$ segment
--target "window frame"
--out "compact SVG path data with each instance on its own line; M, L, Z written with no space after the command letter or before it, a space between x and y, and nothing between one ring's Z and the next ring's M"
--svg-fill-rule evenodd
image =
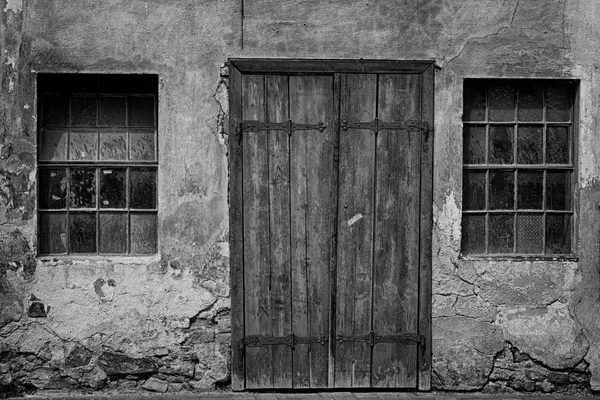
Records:
M159 254L158 216L159 202L158 100L158 74L83 74L61 73L39 73L37 77L37 150L36 155L37 257L149 257ZM95 252L73 252L71 246L70 217L75 214L92 215L95 223ZM125 227L124 236L126 240L124 252L101 252L101 225L102 215L121 214ZM93 169L94 183L93 206L85 207L73 207L71 203L71 183L73 170ZM102 207L101 176L103 172L112 174L112 170L123 170L124 174L124 207ZM65 184L63 206L58 208L48 207L42 208L42 190L47 183L41 181L44 171L50 171L54 169L64 171ZM151 183L154 187L153 197L150 201L155 207L146 208L133 208L131 202L131 174L136 170L141 172L150 171L155 175ZM44 215L61 215L65 238L63 245L66 252L42 252L44 246L51 247L50 243L43 244L42 220ZM153 230L151 241L142 245L152 247L151 251L135 252L132 239L132 215L147 215ZM88 131L94 134L95 155L90 159L71 159L71 134L78 131L82 133ZM44 97L66 97L66 124L44 124ZM95 125L74 124L72 111L73 98L93 98L95 103ZM152 98L152 126L147 124L132 125L130 121L130 98ZM102 100L106 98L120 98L124 99L124 124L102 123L101 118ZM44 131L59 130L64 133L64 155L62 159L54 159L42 154L45 149L43 139ZM126 142L124 160L113 157L102 158L102 136L110 133L124 136ZM151 134L153 142L153 159L132 159L132 133Z
M556 261L578 261L579 187L579 80L573 79L509 78L494 78L465 78L462 83L463 94L461 128L461 190L463 200L461 210L461 230L462 234L459 258L468 260L521 261L551 260ZM516 86L530 84L542 84L544 99L542 105L543 117L541 121L520 121L517 115L518 107L518 93L515 89L515 121L489 121L489 86L496 84L512 84ZM542 215L543 232L541 236L543 253L519 253L516 220L517 214L528 213ZM488 220L490 214L509 214L513 217L513 253L489 253L489 236L490 228ZM518 130L519 126L543 126L543 162L539 164L519 163L517 156L519 151ZM570 122L558 121L548 121L546 117L546 90L548 85L566 83L572 85ZM569 237L570 241L570 253L558 254L546 253L546 218L547 214L570 215ZM570 171L570 189L567 200L571 203L570 209L560 210L547 210L546 205L546 172L553 171ZM490 191L488 174L494 171L510 171L514 179L513 195L514 197L512 209L491 209L488 199ZM526 170L543 172L542 184L543 188L541 197L542 205L540 209L527 209L518 207L518 173ZM546 164L546 152L547 126L564 126L569 125L570 133L570 164ZM512 125L513 131L513 162L509 164L492 164L489 159L489 151L490 126ZM465 251L465 215L485 214L485 234L484 253L469 253ZM467 188L466 172L479 170L485 173L485 204L484 209L469 210L465 208L465 197ZM479 121L466 120L466 93L467 85L479 81L486 87L485 118ZM466 164L466 130L467 126L483 126L485 130L485 162L480 164Z

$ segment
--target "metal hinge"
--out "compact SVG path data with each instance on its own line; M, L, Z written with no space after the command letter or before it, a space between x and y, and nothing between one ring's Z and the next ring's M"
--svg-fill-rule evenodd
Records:
M337 335L336 340L338 343L351 342L364 342L369 344L373 347L376 343L386 343L411 344L415 344L423 346L425 345L425 339L424 335L420 335L413 333L407 333L395 335L379 335L372 331L370 333L362 335L355 335L349 336Z
M342 130L346 131L349 129L368 129L377 132L384 130L405 130L409 131L414 130L420 130L423 132L429 132L428 122L424 121L415 121L411 120L398 122L385 122L376 118L372 121L368 122L349 122L345 120L340 121Z
M316 130L322 133L328 127L321 122L317 124L303 124L295 123L290 120L279 123L256 121L244 121L240 123L239 133L246 131L251 132L270 130L282 130L291 135L292 132L300 130Z
M328 342L328 337L324 335L316 337L299 337L292 333L290 335L279 337L256 335L252 335L246 336L243 340L243 345L247 347L260 347L272 345L286 345L293 349L297 344L319 344L325 346Z

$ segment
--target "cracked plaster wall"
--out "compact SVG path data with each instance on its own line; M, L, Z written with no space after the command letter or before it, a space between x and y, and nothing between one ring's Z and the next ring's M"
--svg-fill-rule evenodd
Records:
M600 145L596 139L600 98L598 19L600 4L592 0L479 0L361 1L349 6L347 0L301 0L285 2L270 0L140 0L73 3L65 0L0 0L0 82L0 322L0 384L19 390L68 387L99 389L173 391L211 387L228 379L229 316L227 179L226 78L220 78L220 66L229 57L434 59L436 63L433 265L433 327L434 387L455 390L477 389L556 390L567 381L579 389L600 389L599 248ZM152 73L159 74L159 256L128 259L36 258L35 183L35 72ZM467 77L560 78L580 79L580 109L577 246L579 261L530 261L526 262L465 260L460 258L462 126L462 80Z

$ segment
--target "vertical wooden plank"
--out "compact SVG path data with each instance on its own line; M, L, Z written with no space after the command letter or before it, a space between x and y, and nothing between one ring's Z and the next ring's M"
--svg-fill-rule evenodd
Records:
M331 235L330 270L330 293L331 301L329 343L328 388L335 388L335 356L336 332L337 286L336 275L337 277L337 240L338 232L337 225L338 219L339 177L339 156L340 122L340 110L341 74L337 73L334 76L334 86L333 90L334 102L333 158L332 161L332 211L330 217L330 222L332 229Z
M308 206L306 173L307 175L306 148L307 144L305 135L292 133L290 140L290 158L291 162L290 179L291 189L290 196L291 234L291 258L292 280L291 284L292 296L292 330L296 336L309 336L308 313L307 270L307 243L306 220L306 210ZM305 344L297 344L293 352L293 371L292 384L293 388L310 388L310 380L309 346ZM292 86L293 77L290 77L290 113L294 116L293 110L298 107L298 94Z
M269 178L269 189L270 228L271 288L272 336L281 337L291 334L291 283L290 250L290 182L289 135L283 130L273 130L268 133ZM266 75L267 121L278 123L288 120L288 77L280 75ZM273 384L274 388L292 388L292 349L286 345L272 345L272 364Z
M419 304L419 333L425 337L425 347L418 354L418 390L431 390L431 322L432 270L432 234L433 174L433 149L434 127L434 65L432 64L422 73L421 119L429 124L429 134L422 139L428 138L422 145L421 164L421 195L420 218L420 251Z
M232 390L239 391L245 389L244 362L243 358L244 352L242 342L244 334L244 306L243 295L244 291L243 264L243 226L242 203L242 150L238 127L241 120L241 74L238 69L230 64L229 121L229 151L230 157L229 174L230 178L229 205L229 238L231 254L230 261L232 331L231 335L232 357L231 373L232 377Z
M374 130L349 128L340 132L338 223L336 314L336 334L348 337L369 334L371 329L374 202L375 134ZM377 74L350 74L341 76L341 92L340 105L341 119L351 123L373 121L376 116L376 104ZM336 362L335 387L369 387L371 371L371 345L365 342L350 342L336 343Z
M271 336L270 265L269 191L268 180L269 163L268 150L268 135L266 131L243 132L243 207L244 229L244 292L245 314L245 335ZM246 387L250 389L255 388L268 388L273 386L271 348L266 346L263 347L246 347ZM265 120L265 79L263 75L242 75L242 115L244 120Z
M374 329L377 334L388 335L418 332L419 284L419 249L420 171L421 133L417 131L382 130L378 135L377 156L375 260L374 320ZM378 116L381 121L419 120L421 108L420 89L420 76L405 74L379 74ZM417 388L417 345L381 343L375 346L373 357L373 385L379 387Z
M294 273L292 287L293 306L292 321L294 333L299 336L312 337L329 336L330 295L329 270L331 235L330 214L333 209L331 202L333 172L332 168L334 119L333 110L333 76L291 76L290 81L290 114L293 122L303 124L311 124L324 123L328 129L322 132L315 130L299 130L292 133L292 187L294 191L292 198L292 269ZM294 387L306 387L307 382L311 388L327 388L329 351L327 345L315 344L301 344L296 346L294 353Z

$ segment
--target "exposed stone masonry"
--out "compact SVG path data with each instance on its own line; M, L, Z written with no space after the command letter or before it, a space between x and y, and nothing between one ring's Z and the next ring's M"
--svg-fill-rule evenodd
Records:
M563 395L590 394L589 374L587 361L582 360L574 368L560 369L551 368L537 360L532 359L528 354L521 352L509 342L505 342L505 348L495 356L493 368L489 376L487 385L483 388L483 392L532 392L559 393Z
M0 343L0 393L4 395L17 395L37 390L64 389L104 390L121 392L135 391L142 388L154 392L168 392L214 390L216 386L228 385L229 379L230 347L229 343L230 323L229 309L222 309L211 319L199 318L192 322L189 327L181 330L184 338L180 346L167 348L156 348L153 356L136 358L108 349L98 354L80 344L62 340L41 326L29 326L28 331L37 331L37 336L27 338L25 343Z

